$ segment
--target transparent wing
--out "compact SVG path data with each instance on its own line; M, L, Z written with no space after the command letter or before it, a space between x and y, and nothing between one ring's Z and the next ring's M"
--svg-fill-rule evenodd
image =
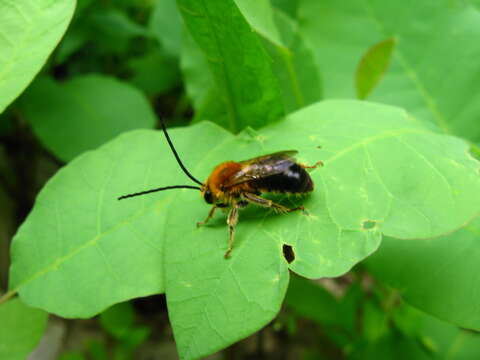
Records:
M287 170L295 161L294 157L298 152L294 150L287 151L282 151L254 158L239 162L242 166L242 169L229 178L224 184L224 188L228 188L242 183L256 179L278 174Z

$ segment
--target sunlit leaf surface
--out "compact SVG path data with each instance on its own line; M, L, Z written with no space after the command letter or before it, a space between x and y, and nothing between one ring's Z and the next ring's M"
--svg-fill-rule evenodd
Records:
M20 1L10 0L0 1L0 113L24 90L41 68L66 30L74 11L76 0L60 0L56 1L46 0L24 0Z
M180 170L159 131L141 130L127 133L96 150L82 155L63 168L43 189L32 212L17 234L13 243L13 264L11 272L11 285L27 303L64 316L91 316L112 304L129 298L166 291L170 317L181 358L198 358L218 350L264 326L279 310L288 282L288 269L309 278L341 275L378 248L382 234L406 239L429 238L448 233L464 225L479 212L480 194L479 163L468 154L468 144L458 138L432 133L405 112L397 108L359 101L328 101L313 105L295 113L285 120L257 131L249 130L235 136L210 123L204 122L187 128L173 129L170 134L187 166L197 178L205 180L215 165L226 160L242 160L280 150L298 149L298 161L309 164L322 160L326 165L309 172L316 186L314 193L301 198L279 196L274 198L288 206L301 203L308 209L306 215L299 212L282 215L251 206L241 213L232 258L224 260L228 234L224 215L218 213L208 226L198 228L194 225L205 218L209 208L195 191L186 189L117 201L119 195L161 186L192 183ZM295 259L289 264L283 256L283 244L292 246Z

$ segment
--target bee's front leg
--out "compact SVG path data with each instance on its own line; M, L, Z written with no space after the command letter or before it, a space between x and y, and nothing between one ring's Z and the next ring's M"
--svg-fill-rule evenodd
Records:
M209 212L208 216L207 217L204 221L200 222L197 222L197 227L199 227L206 224L213 216L217 207L216 205L213 205Z
M239 209L242 205L239 203L235 203L230 210L228 215L227 222L229 229L230 235L228 244L228 248L225 254L224 253L224 258L228 258L229 257L231 252L232 252L234 240L235 227L238 222L238 217Z

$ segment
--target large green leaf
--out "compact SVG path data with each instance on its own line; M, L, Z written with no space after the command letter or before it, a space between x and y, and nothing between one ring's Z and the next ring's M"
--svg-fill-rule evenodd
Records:
M160 132L143 130L127 133L95 151L82 155L62 169L43 189L32 212L15 237L12 249L11 285L26 302L64 316L90 316L112 304L132 297L166 291L170 317L181 356L185 358L197 358L222 348L264 326L279 310L288 282L288 269L310 278L341 275L378 248L382 233L404 238L434 237L459 228L479 212L480 183L479 164L467 153L468 145L459 139L430 132L401 109L358 101L330 101L316 104L294 114L285 120L256 132L249 130L235 136L210 123L201 123L189 128L171 130L171 136L194 176L205 179L216 164L229 159L240 160L279 150L298 149L300 162L312 163L322 159L326 165L310 172L317 189L305 199L276 199L288 205L301 202L307 207L308 213L275 214L268 210L251 207L242 212L231 260L223 259L228 234L224 216L217 215L211 224L197 229L195 223L206 216L209 209L194 191L180 190L117 202L115 198L122 194L165 185L189 183L178 167ZM289 264L282 255L285 243L293 248L295 260Z
M43 65L64 33L74 12L75 0L61 0L57 1L45 0L5 0L0 2L0 112L24 90Z
M32 84L21 100L21 108L26 118L31 124L35 133L49 150L63 160L68 161L83 152L98 146L124 131L140 128L152 128L156 121L155 116L143 94L135 88L116 79L98 75L80 76L62 84L57 83L48 78L41 78Z
M336 276L345 272L356 262L376 249L380 241L379 232L404 238L433 237L459 227L479 212L478 201L480 187L479 164L466 153L468 145L460 139L429 133L415 120L399 109L355 102L331 101L307 108L292 115L289 120L266 128L244 145L243 153L250 155L291 147L300 150L301 159L309 163L324 158L326 167L311 174L319 189L305 203L311 216L292 214L280 217L267 212L262 216L246 212L237 228L237 241L232 259L226 262L220 249L225 250L227 233L223 219L208 228L197 230L185 226L185 218L174 215L181 212L191 195L183 193L171 206L175 209L167 222L176 237L167 237L165 259L166 290L170 316L181 358L197 358L213 352L246 336L266 324L279 310L288 279L288 268L306 277ZM233 139L213 150L230 158L235 158L236 149L242 145ZM283 244L292 245L296 260L288 266L282 256ZM201 215L203 204L192 202L190 209ZM209 239L196 245L207 230ZM288 134L288 146L280 134ZM316 149L320 143L323 150Z
M217 101L223 102L228 121L228 128L233 131L237 131L249 126L258 128L279 119L283 114L284 110L282 104L279 86L273 72L271 61L260 40L245 19L233 0L198 1L194 0L176 0L190 33L206 56L218 89Z
M363 54L373 45L388 38L397 38L397 44L389 70L369 99L404 107L416 116L433 122L445 131L461 135L473 140L480 140L480 129L477 125L480 108L479 87L480 63L472 60L480 57L480 12L464 1L430 0L419 2L371 0L333 1L301 0L300 16L302 28L316 53L320 68L323 72L325 95L329 97L354 97L354 72Z
M0 305L0 358L11 360L24 360L37 344L42 336L46 326L48 315L43 311L25 306L21 301L17 298Z
M399 241L395 239L386 238L378 252L366 262L369 268L377 278L398 289L406 301L426 312L465 328L480 330L480 311L478 304L480 293L480 277L477 271L480 260L480 217L473 222L459 231L437 239L408 242Z

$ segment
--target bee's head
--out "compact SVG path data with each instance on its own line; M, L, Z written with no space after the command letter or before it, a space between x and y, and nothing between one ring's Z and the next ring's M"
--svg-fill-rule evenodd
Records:
M205 201L209 204L213 204L215 201L214 196L210 189L208 185L203 185L201 190L201 194Z

